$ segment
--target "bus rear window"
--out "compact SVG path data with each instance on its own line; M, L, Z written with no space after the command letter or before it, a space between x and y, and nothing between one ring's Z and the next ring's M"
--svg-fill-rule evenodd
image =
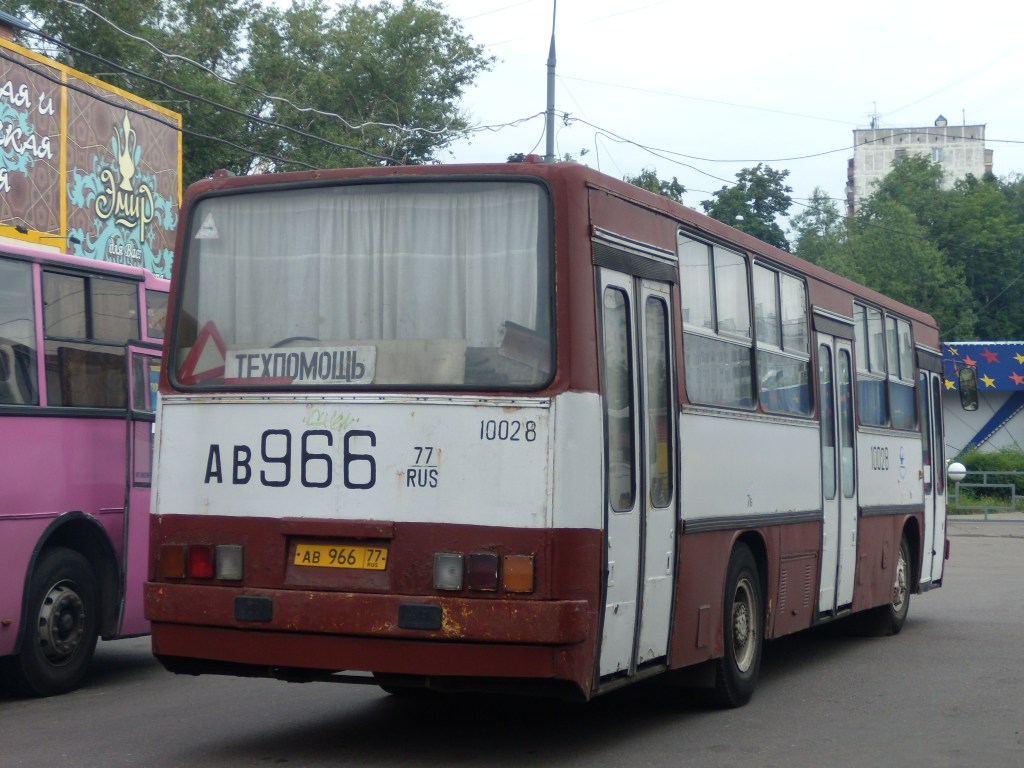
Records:
M208 387L407 388L527 389L542 386L552 373L550 212L545 189L535 183L434 181L366 184L230 194L201 200L192 211L172 356L179 385Z

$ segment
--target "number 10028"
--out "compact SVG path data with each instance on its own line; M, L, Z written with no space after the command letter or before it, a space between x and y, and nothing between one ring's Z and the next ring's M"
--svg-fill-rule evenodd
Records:
M533 442L537 440L537 425L535 421L527 420L487 419L489 420L481 420L479 438L486 441Z

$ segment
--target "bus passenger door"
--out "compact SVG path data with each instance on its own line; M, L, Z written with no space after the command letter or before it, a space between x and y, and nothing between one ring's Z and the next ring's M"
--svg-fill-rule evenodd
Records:
M923 465L923 479L925 508L923 554L920 580L922 587L942 580L945 550L946 524L946 478L944 454L944 439L941 406L942 383L939 374L921 371L919 375L918 388L919 416L921 420Z
M122 573L124 590L118 635L137 635L149 632L149 625L143 614L143 584L148 575L149 526L156 402L156 392L160 362L158 350L129 345L127 358L129 367L127 423L128 439L126 490L126 508L124 529Z
M602 384L604 400L607 576L599 671L601 676L619 673L631 674L639 664L666 657L674 580L676 518L675 501L675 419L671 327L671 298L670 285L601 269Z
M855 462L855 427L853 407L852 357L850 341L818 333L819 398L821 415L821 460L823 513L821 563L818 603L818 614L831 614L852 604L855 573L857 542L857 500Z

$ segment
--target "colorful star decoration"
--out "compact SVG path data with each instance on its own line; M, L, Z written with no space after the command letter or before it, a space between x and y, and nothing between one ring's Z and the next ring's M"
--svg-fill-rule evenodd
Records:
M943 364L946 390L953 390L957 388L957 371L964 367L976 368L979 384L982 390L1011 391L1024 390L1024 342L952 342L944 345L944 355Z

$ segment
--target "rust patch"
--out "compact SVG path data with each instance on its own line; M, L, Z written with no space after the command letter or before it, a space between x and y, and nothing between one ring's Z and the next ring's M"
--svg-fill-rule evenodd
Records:
M457 638L462 637L464 633L464 628L471 615L471 609L468 605L462 604L457 606L457 613L450 607L442 606L442 621L440 630L443 636Z

